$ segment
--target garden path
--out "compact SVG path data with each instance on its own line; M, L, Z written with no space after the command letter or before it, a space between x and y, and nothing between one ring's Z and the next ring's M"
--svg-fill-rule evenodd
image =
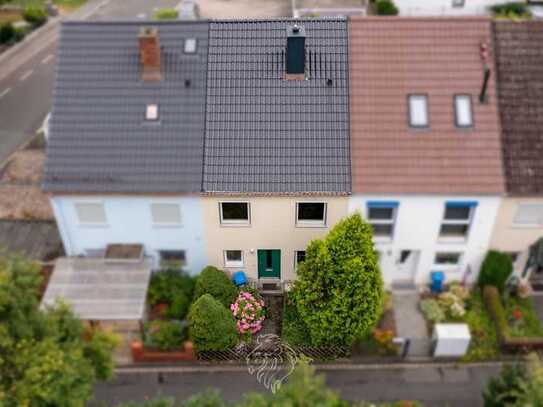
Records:
M426 357L430 356L431 350L431 341L429 337L426 323L419 309L419 305L420 297L416 291L393 291L394 316L396 325L396 335L402 338L409 339L410 343L409 350L407 356L415 358Z
M257 337L263 335L272 334L280 336L281 332L283 309L283 304L284 298L283 294L262 294L263 299L265 303L266 309L266 318L264 321L262 330L258 333Z

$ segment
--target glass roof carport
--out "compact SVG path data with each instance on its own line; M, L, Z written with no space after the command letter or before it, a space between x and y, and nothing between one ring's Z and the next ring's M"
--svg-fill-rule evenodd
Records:
M146 296L151 274L151 262L146 260L138 261L110 261L106 259L86 258L69 258L59 258L56 262L54 270L41 303L41 308L54 305L57 299L63 301L71 306L75 314L82 320L100 321L117 320L144 320Z

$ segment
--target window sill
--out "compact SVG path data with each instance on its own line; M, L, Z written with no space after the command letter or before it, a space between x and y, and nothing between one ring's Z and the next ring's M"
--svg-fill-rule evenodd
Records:
M182 224L153 224L152 227L158 229L171 229L182 228Z
M230 265L224 265L224 268L235 268L239 269L241 268L245 268L244 264L233 265L229 264Z
M373 239L374 243L378 244L381 243L391 243L393 242L393 238L391 237L378 237L374 236Z
M319 222L314 222L316 223L310 222L306 222L300 221L302 222L296 222L295 226L299 228L327 228L327 226L325 223Z
M444 244L466 244L468 240L467 237L438 237L437 242L437 243Z
M95 223L97 224L89 223L79 223L79 227L81 228L102 229L109 228L109 224L105 223Z
M543 230L543 224L513 224L512 223L511 228L516 229L535 229L542 228Z
M249 228L251 227L251 223L225 223L221 222L220 225L220 227L231 228Z

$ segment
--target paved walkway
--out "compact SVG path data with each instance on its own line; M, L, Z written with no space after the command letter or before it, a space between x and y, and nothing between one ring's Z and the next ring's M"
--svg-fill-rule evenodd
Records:
M419 305L420 297L416 291L393 291L394 316L396 325L396 335L402 338L409 339L410 343L408 357L426 357L430 355L430 340L428 334L426 322L419 309Z

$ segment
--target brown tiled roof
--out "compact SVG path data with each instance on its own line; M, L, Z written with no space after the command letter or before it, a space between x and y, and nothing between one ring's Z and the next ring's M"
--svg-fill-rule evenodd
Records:
M499 123L493 75L488 83L488 104L480 104L478 98L484 75L480 51L481 41L491 42L491 25L489 20L481 18L400 18L372 17L366 18L353 18L350 22L350 82L353 192L378 193L431 193L452 194L471 193L489 194L502 193L504 188L499 135ZM430 129L412 130L408 125L407 95L422 93L428 95ZM453 96L459 93L472 95L474 129L468 130L455 128Z
M499 99L501 119L504 163L507 193L514 195L543 195L543 31L543 21L513 22L495 22L495 36L499 85Z

